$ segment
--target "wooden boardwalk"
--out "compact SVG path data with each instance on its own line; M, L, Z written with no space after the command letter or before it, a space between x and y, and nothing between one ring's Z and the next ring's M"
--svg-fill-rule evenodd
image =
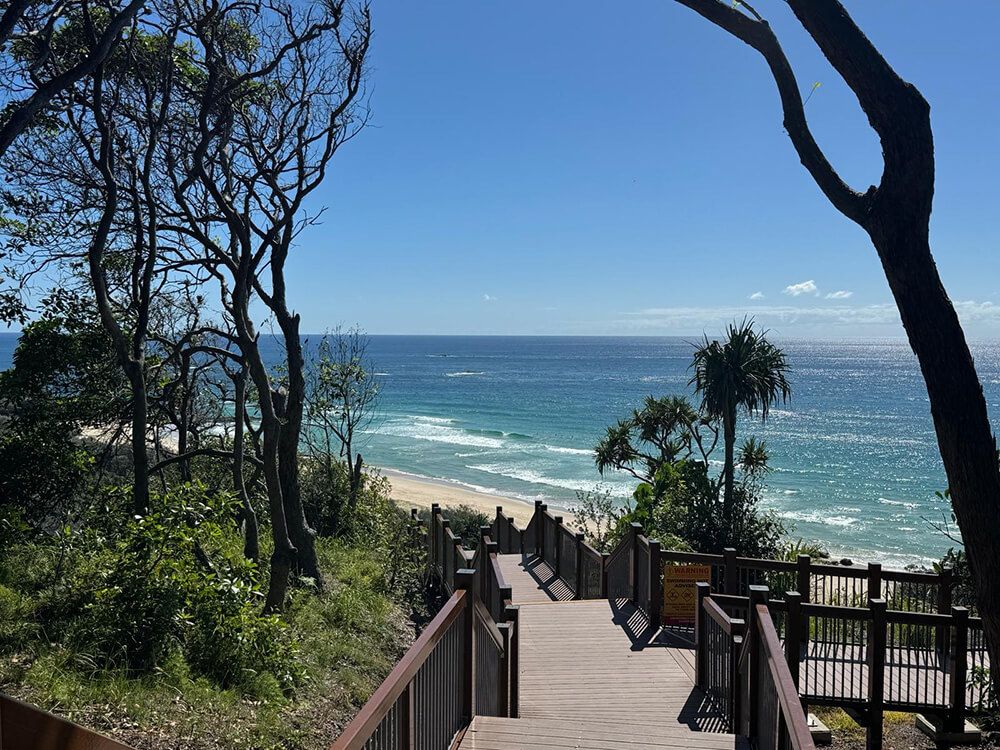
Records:
M460 744L462 750L490 750L560 748L692 748L696 750L728 750L745 745L742 740L721 731L721 719L694 686L693 644L660 631L652 631L630 604L617 605L604 600L569 601L570 592L543 563L516 555L501 555L499 560L515 604L519 604L520 719L476 716Z

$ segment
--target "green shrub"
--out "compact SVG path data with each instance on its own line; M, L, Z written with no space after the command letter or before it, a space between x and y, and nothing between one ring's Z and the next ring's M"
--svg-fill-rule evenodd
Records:
M185 484L153 499L150 514L124 523L118 533L106 537L105 548L94 550L87 561L93 569L88 599L82 607L83 614L70 624L69 635L73 648L88 654L100 664L132 673L146 673L160 666L174 650L181 649L194 673L208 677L223 687L273 685L282 690L291 689L301 678L293 646L280 619L260 614L263 603L259 570L241 555L240 540L233 520L238 504L228 495L208 495L199 483ZM96 546L102 536L87 531L88 541Z
M207 676L223 687L240 686L253 687L249 692L259 693L269 675L283 692L289 691L302 681L303 673L297 662L297 651L290 639L287 625L278 617L261 615L262 598L260 590L243 580L203 574L201 583L190 592L190 600L183 614L185 627L184 651L187 662L195 672Z
M442 510L442 516L449 521L452 532L462 539L463 545L466 549L475 549L480 538L480 530L482 526L487 526L492 524L493 519L482 511L466 504L444 506ZM430 518L430 512L426 510L421 510L418 517L425 522Z
M0 584L0 653L11 651L24 645L32 639L38 637L38 626L33 622L34 603L31 599L19 592Z

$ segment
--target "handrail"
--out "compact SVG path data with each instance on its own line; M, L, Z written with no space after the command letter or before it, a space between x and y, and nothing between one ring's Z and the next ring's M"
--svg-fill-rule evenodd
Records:
M82 748L89 750L132 750L129 746L88 729L66 719L4 695L0 693L0 750L21 750L25 748L38 748L42 750L78 750Z
M783 722L791 750L814 750L814 745L805 716L803 712L796 686L784 657L783 648L766 604L757 604L756 609L756 621L760 643L775 688L780 709L780 718Z
M631 542L627 537L623 537L612 551L606 564L610 566L614 562L616 562L621 555L631 551Z
M714 597L705 597L703 601L703 609L724 631L728 635L733 635L733 619L729 617L721 607L714 601Z
M474 599L474 607L477 614L496 646L502 646L503 642L503 637L487 607L478 599Z
M330 750L361 750L397 701L402 696L421 667L427 660L434 648L447 632L450 625L464 612L469 600L469 592L461 589L454 593L402 659L394 668L332 746Z
M493 573L494 579L499 589L509 588L504 576L502 569L499 562L497 553L490 553L490 563Z

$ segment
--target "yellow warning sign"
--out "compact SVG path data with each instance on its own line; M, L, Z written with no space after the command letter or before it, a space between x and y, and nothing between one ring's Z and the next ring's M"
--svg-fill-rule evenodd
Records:
M711 565L669 565L664 568L664 584L662 616L664 625L693 627L695 623L696 601L696 582L711 582Z

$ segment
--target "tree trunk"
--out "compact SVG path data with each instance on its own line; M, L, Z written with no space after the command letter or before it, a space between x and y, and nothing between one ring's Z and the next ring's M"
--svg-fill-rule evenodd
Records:
M1000 664L1000 576L1000 546L995 542L1000 523L1000 470L996 442L989 420L985 398L959 318L942 284L929 247L928 233L910 220L904 207L874 215L867 227L878 252L912 348L917 357L926 385L937 439L948 482L952 504L968 556L991 664ZM1000 681L1000 670L992 670L994 686Z
M136 515L144 515L148 512L150 492L149 487L149 460L146 441L146 432L148 412L148 404L145 380L140 363L129 360L122 363L130 383L132 402L131 427L131 448L133 463L134 484L133 489L133 510Z
M180 359L180 372L178 377L180 394L177 411L178 419L177 429L178 451L178 455L185 455L188 451L188 436L191 419L191 377L190 354L182 353ZM190 460L186 458L179 462L179 469L181 481L190 482L192 477Z
M234 489L241 501L241 518L244 534L244 555L247 559L257 562L260 556L258 519L250 498L243 475L245 446L244 429L244 416L246 401L246 373L242 370L234 379L234 435L232 475Z
M304 359L298 327L298 315L286 317L279 315L279 324L283 331L287 356L288 391L283 400L282 418L283 422L279 448L279 464L285 513L291 539L297 550L295 568L298 574L312 579L317 587L323 588L323 580L315 549L315 533L306 520L301 500L299 480L299 456L305 394Z
M724 450L725 450L723 476L723 519L728 530L733 520L734 492L734 478L735 444L736 437L735 430L736 423L735 406L728 408L723 418Z
M286 521L279 467L279 446L281 422L276 413L268 372L264 364L248 312L248 299L246 279L238 275L234 288L233 317L237 329L239 347L257 392L260 412L262 441L261 456L270 516L274 550L271 557L269 583L264 608L264 612L276 612L284 609L289 581L289 575L297 556L297 551L290 539Z
M349 462L349 479L350 483L349 492L349 498L350 510L352 515L355 510L361 486L363 465L363 458L360 453L356 455L356 459L352 466Z

